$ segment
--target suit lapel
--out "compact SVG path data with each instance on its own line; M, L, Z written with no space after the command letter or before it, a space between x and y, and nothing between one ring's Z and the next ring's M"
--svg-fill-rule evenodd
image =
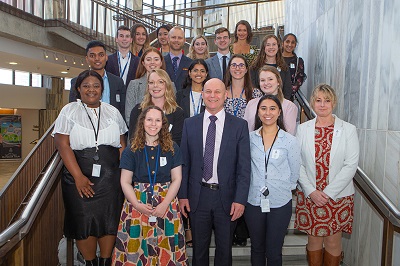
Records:
M344 133L343 126L343 121L342 121L336 117L335 118L334 130L332 138L332 143L330 155L330 162L332 162L332 160L337 152L340 141Z
M219 60L217 55L216 54L213 58L213 67L214 67L218 77L222 77L222 74L221 69L219 64Z
M201 114L194 117L196 120L194 124L194 133L195 135L193 139L197 140L196 142L197 150L201 152L201 158L203 158L203 125L204 113L201 113ZM203 161L202 164L203 166Z
M315 161L315 125L316 119L313 119L308 125L306 133L306 135L307 143L310 145L307 145L311 156L310 158L314 158L314 163Z
M221 142L220 149L219 153L218 164L223 163L221 160L223 160L224 156L223 157L224 152L228 145L229 136L230 132L234 132L231 130L233 126L234 126L232 122L232 116L225 112L225 119L223 132Z

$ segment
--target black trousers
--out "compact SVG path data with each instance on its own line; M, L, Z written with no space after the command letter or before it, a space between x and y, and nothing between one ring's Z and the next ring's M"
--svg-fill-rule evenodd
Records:
M277 266L282 265L282 249L285 237L292 213L292 199L287 204L279 208L271 208L270 213L261 213L261 206L254 206L248 203L247 204L244 213L250 236L251 242L251 260L252 266L265 266L267 261L268 266Z

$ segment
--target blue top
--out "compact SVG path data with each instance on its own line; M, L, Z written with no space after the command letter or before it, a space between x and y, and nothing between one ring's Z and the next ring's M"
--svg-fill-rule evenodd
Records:
M263 196L260 190L263 186L267 186L270 192L267 197L270 201L270 208L278 208L283 206L289 202L292 198L292 190L296 188L299 176L301 160L300 153L300 147L296 137L282 130L279 130L278 137L273 145L269 159L267 173L267 179L265 179L265 161L267 158L269 150L265 151L261 135L259 134L261 128L250 133L251 168L251 180L248 199L248 203L255 206L260 206Z
M134 152L128 146L123 152L121 157L120 164L120 168L128 170L133 172L132 182L149 183L149 179L147 166L145 154L143 150L138 150ZM171 169L176 167L182 165L182 158L180 148L175 142L173 145L174 151L174 155L170 152L165 153L160 150L160 159L155 183L163 183L171 181ZM157 147L146 146L148 154L149 160L149 164L152 177L154 174L154 170L156 167L155 159L157 156Z

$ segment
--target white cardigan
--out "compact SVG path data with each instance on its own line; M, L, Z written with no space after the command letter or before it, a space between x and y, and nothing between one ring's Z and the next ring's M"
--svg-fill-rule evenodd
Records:
M330 153L329 172L329 182L323 192L335 201L339 198L354 194L353 178L357 169L359 156L359 143L355 126L340 119L335 116L334 131L332 141L332 145ZM299 183L301 188L307 198L316 188L316 174L315 151L315 128L316 118L299 125L296 134L301 147L301 163Z

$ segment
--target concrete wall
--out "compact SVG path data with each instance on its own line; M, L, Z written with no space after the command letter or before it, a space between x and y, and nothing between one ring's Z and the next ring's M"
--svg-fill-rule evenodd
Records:
M400 177L399 173L400 149L400 99L400 50L398 46L400 39L398 32L400 21L398 15L400 11L400 1L386 0L286 0L286 14L285 33L292 32L296 34L299 40L297 54L304 57L308 79L302 89L308 96L313 87L319 83L328 83L338 90L339 99L336 115L357 126L361 147L360 166L374 181L379 188L400 208ZM356 195L354 230L349 239L344 241L346 255L345 262L349 265L380 265L380 251L382 239L382 220L360 196ZM399 265L400 237L396 235L394 265Z

